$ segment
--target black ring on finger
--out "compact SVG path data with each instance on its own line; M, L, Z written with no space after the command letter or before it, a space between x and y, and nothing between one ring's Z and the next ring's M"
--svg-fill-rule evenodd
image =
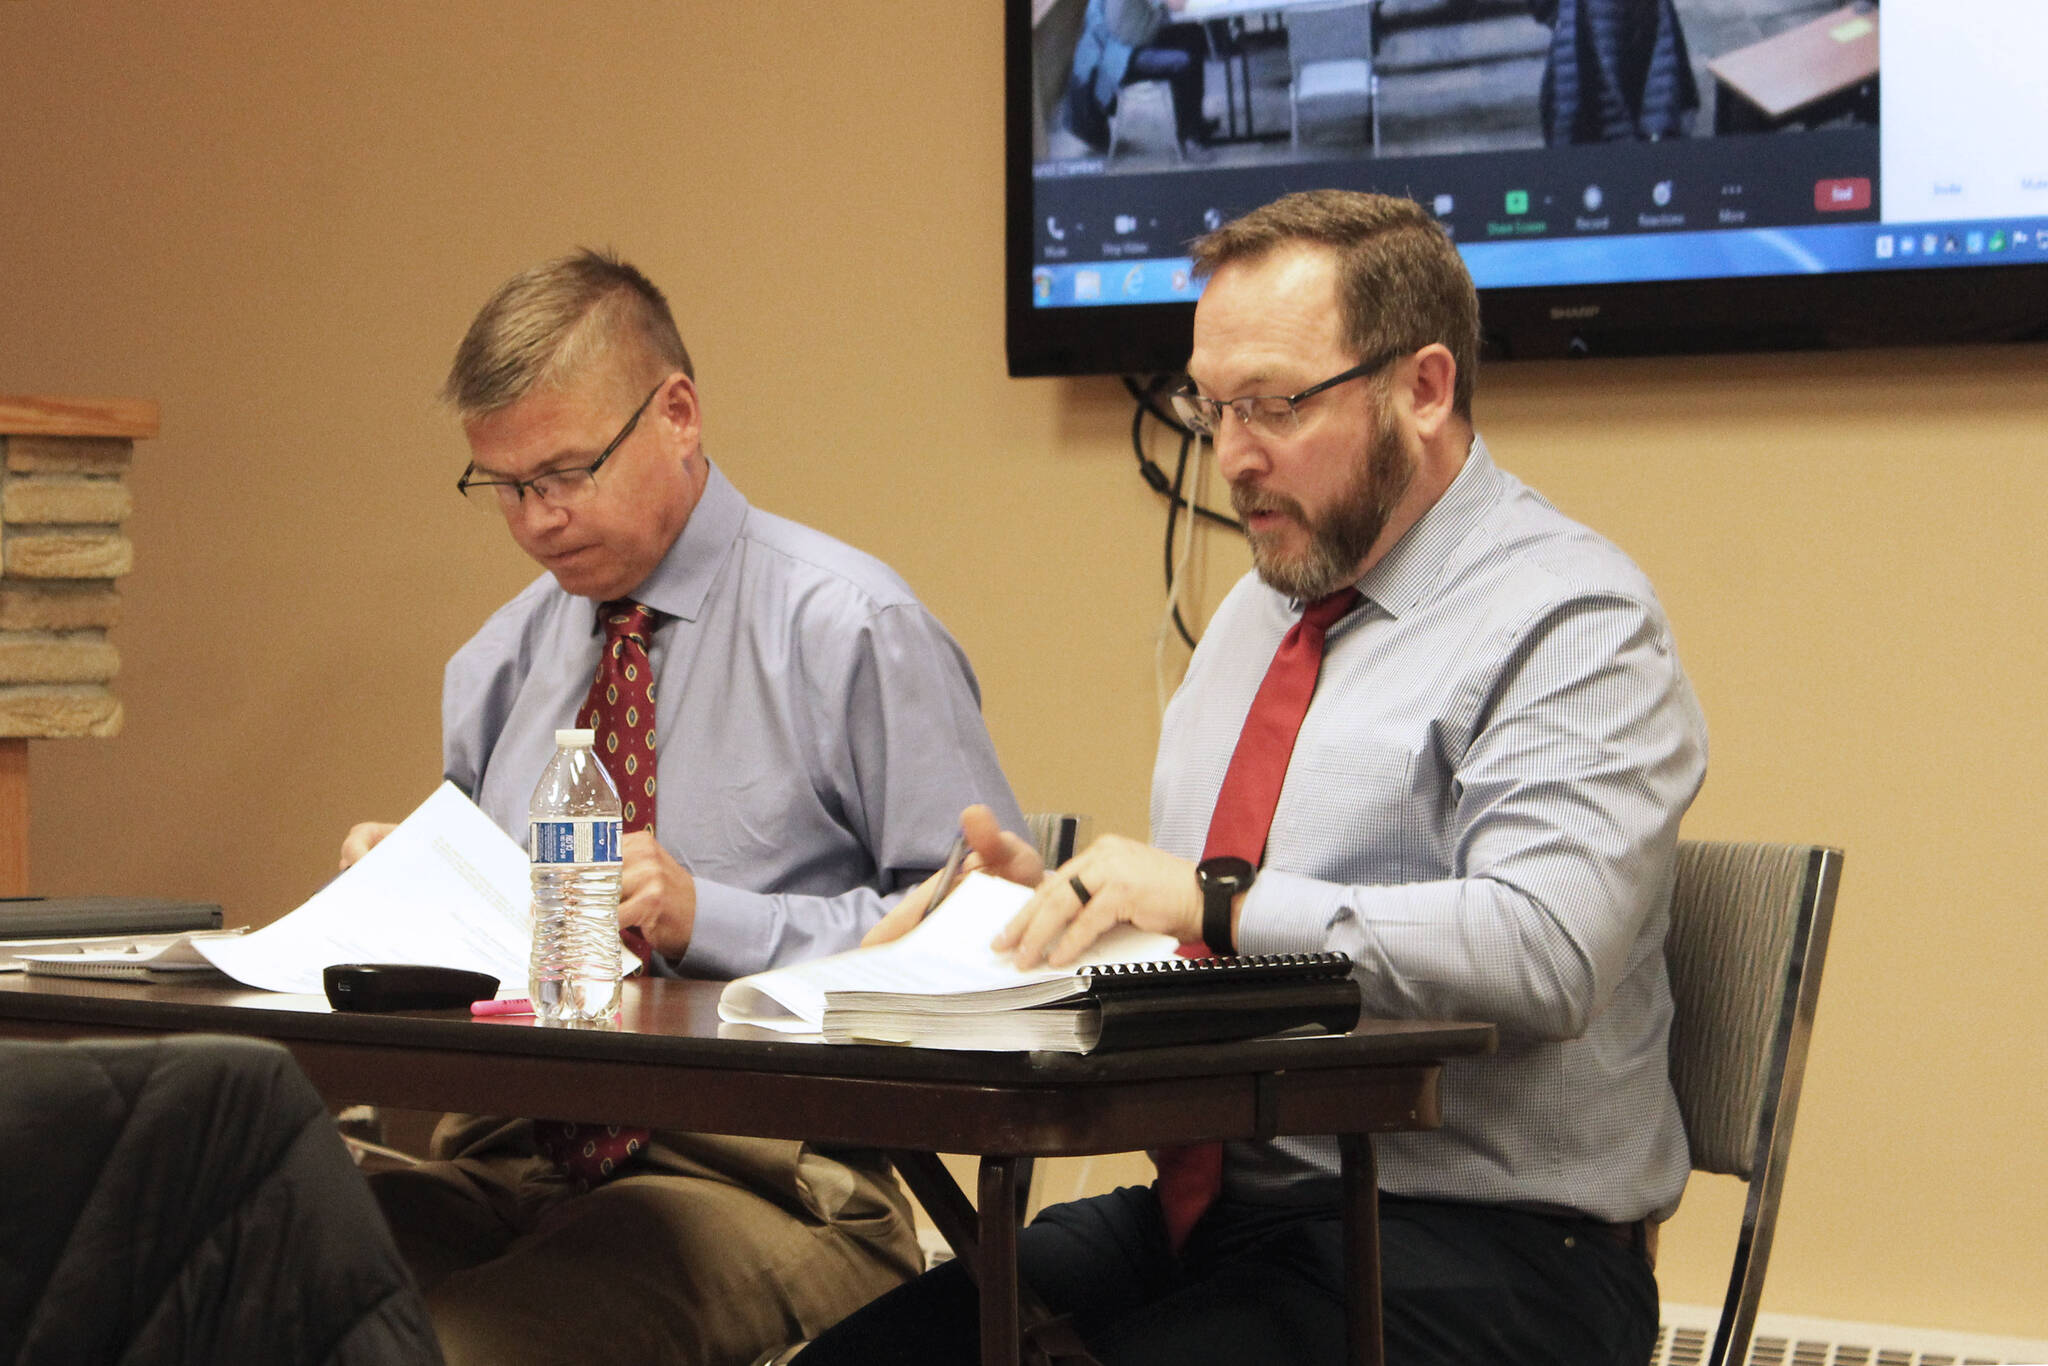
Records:
M1081 905L1085 907L1090 901L1093 895L1090 891L1081 881L1077 875L1070 875L1067 880L1070 887L1076 895Z

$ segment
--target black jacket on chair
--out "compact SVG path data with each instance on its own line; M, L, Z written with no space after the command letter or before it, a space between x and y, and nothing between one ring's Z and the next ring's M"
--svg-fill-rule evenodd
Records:
M332 1363L336 1366L441 1362L424 1304L319 1096L282 1047L243 1039L194 1036L140 1042L0 1043L0 1364L170 1366L174 1363Z

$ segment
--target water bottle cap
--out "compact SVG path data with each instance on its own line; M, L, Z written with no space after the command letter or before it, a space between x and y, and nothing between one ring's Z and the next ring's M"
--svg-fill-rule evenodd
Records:
M558 747L589 748L594 746L595 738L595 730L566 728L556 730L555 737Z

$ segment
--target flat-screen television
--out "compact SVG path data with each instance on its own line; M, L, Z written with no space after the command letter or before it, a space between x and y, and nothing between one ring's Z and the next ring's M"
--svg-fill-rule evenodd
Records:
M1006 0L1007 346L1011 374L1168 373L1185 364L1198 281L1191 278L1186 244L1208 227L1292 190L1335 186L1409 195L1430 209L1457 244L1481 292L1485 355L1502 358L1701 352L2048 338L2048 0L1759 0Z

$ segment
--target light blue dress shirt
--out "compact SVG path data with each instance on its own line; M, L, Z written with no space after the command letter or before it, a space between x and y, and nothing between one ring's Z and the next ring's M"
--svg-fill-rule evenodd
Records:
M688 953L668 966L693 976L729 978L853 947L902 891L942 865L966 804L987 802L1013 830L1023 823L980 714L978 685L960 647L888 566L823 534L753 508L715 466L699 502L667 556L632 596L668 616L652 640L658 743L657 838L696 878L696 923ZM567 594L545 574L492 616L446 667L443 704L445 773L502 827L524 843L532 792L554 748L554 730L571 725L595 674L602 639L593 602Z
M1666 1065L1671 1003L1663 956L1679 823L1705 776L1705 725L1649 582L1617 548L1568 518L1495 464L1477 439L1449 490L1358 584L1366 600L1330 631L1317 690L1291 759L1261 873L1246 898L1236 942L1241 953L1343 950L1356 960L1368 1015L1488 1020L1499 1025L1500 1053L1444 1068L1442 1130L1376 1138L1381 1188L1401 1195L1567 1210L1618 1223L1675 1209L1690 1163ZM1199 859L1218 790L1252 698L1299 605L1247 575L1220 606L1165 717L1151 797L1154 843ZM1305 1139L1229 1147L1225 1191L1240 1198L1283 1202L1334 1199L1335 1142Z

